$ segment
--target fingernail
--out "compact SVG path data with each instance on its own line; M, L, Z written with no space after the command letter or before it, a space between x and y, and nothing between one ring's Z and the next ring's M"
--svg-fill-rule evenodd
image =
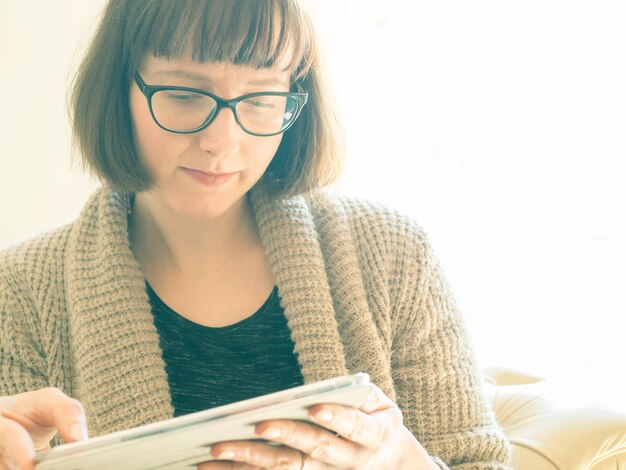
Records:
M80 441L88 439L88 436L86 428L81 424L76 423L76 424L71 425L70 430L70 436L73 440L78 441Z
M314 416L318 421L327 422L333 419L333 413L327 410L323 410L314 415Z
M277 428L273 427L271 427L267 429L262 433L262 436L270 438L276 438L280 436L281 434L281 430Z
M225 450L219 454L217 458L221 460L227 460L231 459L235 457L235 453L233 451L229 450Z

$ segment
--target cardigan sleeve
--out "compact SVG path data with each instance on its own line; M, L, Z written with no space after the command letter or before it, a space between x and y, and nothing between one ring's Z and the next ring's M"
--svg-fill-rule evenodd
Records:
M38 329L28 309L29 300L18 294L14 286L15 282L11 282L0 273L0 396L11 395L42 388L48 385L46 373L46 362L44 354L38 347Z
M510 469L507 465L511 452L510 445L499 427L484 395L481 378L470 344L468 333L440 267L423 232L418 229L412 232L417 235L403 253L403 269L399 270L404 286L410 286L403 302L398 303L396 311L400 318L396 325L392 349L392 372L399 405L403 412L405 424L441 468L460 470L478 469L483 470Z

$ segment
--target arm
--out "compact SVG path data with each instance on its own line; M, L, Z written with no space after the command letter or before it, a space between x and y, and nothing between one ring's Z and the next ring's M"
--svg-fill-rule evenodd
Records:
M35 451L50 448L50 444L54 439L58 444L57 430L66 443L86 438L85 414L82 405L77 401L67 396L57 388L47 387L46 360L44 353L37 348L39 333L39 325L35 318L29 297L17 292L26 283L3 279L0 272L0 466L29 469L33 468Z
M0 396L11 395L47 386L46 363L43 352L37 348L39 327L32 314L32 308L28 308L31 303L30 299L17 290L25 283L12 279L3 278L0 272Z
M483 393L481 376L477 368L466 329L443 274L423 233L416 233L416 237L405 257L400 274L416 280L409 284L413 287L395 304L402 321L397 322L392 353L392 369L397 392L397 401L404 414L405 424L442 469L505 469L511 453L509 444L497 425Z

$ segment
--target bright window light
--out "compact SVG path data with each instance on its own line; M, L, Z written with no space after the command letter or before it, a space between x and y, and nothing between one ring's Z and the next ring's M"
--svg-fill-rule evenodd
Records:
M550 378L577 382L577 388L624 407L626 349L624 335L626 324L626 97L626 5L619 1L526 1L430 2L341 0L311 1L323 30L329 64L348 136L349 164L341 189L396 207L415 218L427 231L467 320L480 364L513 367Z
M552 379L577 381L572 391L587 391L626 408L624 375L626 315L626 7L623 0L545 0L507 1L309 0L327 51L331 80L347 132L349 162L340 190L387 204L413 217L427 231L466 319L481 366L510 366ZM5 92L0 120L0 249L74 220L89 194L97 185L70 163L69 127L65 118L65 95L71 70L81 61L77 44L86 44L103 1L60 0L53 2L4 2L0 8L0 40L4 65L0 83Z

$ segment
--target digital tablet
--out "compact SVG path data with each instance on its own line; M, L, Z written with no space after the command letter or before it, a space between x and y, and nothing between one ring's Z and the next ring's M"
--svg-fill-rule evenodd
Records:
M218 442L233 440L261 440L254 430L255 424L268 419L287 419L310 421L307 408L320 403L334 403L360 408L372 387L367 374L359 373L354 375L341 377L301 386L147 425L96 437L86 441L64 444L36 455L36 470L54 470L105 469L122 468L126 470L155 469L188 470L203 462L212 460L208 447Z

